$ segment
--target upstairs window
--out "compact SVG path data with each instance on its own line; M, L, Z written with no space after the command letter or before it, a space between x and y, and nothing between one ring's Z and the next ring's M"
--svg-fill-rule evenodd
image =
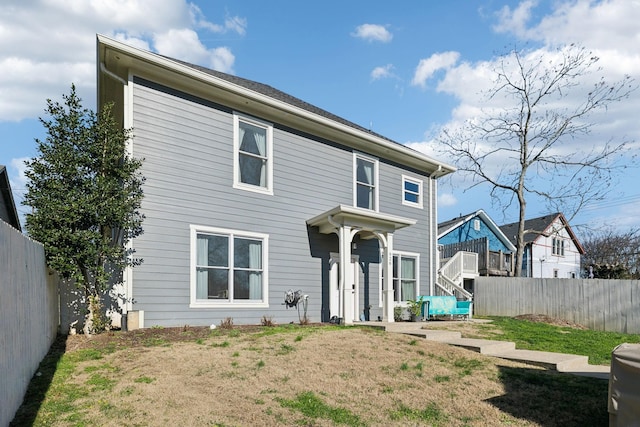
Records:
M273 175L272 156L272 141L273 129L271 125L258 120L234 114L234 187L273 195L272 180Z
M566 255L565 254L565 240L557 237L553 237L555 238L552 238L552 251L553 255L562 256Z
M402 190L403 194L403 199L402 203L405 205L421 208L423 207L422 181L407 176L403 176L402 179L403 186Z
M378 160L358 154L354 155L354 192L355 206L361 208L373 210L378 210L378 189L377 185L378 179Z

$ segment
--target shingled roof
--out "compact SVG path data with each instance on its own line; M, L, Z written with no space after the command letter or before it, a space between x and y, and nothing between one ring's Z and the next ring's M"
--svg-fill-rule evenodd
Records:
M549 214L536 218L525 220L525 230L532 230L534 231L524 234L524 240L525 244L533 242L546 231L549 226L560 216L563 215L559 212ZM500 226L500 228L507 238L511 240L514 245L516 244L516 237L518 230L518 222L513 223Z
M253 91L312 113L364 132L385 140L399 144L401 144L383 135L374 132L359 125L302 100L273 87L269 85L211 69L201 66L183 61L170 57L164 56L165 58L198 71L208 74Z

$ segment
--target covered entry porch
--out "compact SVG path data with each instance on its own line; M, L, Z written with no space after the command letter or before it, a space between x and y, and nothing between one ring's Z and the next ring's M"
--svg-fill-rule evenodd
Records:
M332 263L330 268L336 268L333 276L337 282L337 286L329 286L329 298L332 302L331 306L337 311L337 317L344 319L345 324L351 324L359 319L360 308L358 295L359 289L357 279L357 259L353 257L352 244L356 235L365 240L378 239L382 254L382 279L384 284L382 297L383 305L383 322L394 322L394 288L386 284L393 284L393 244L394 234L397 230L414 225L416 220L345 205L340 205L308 220L307 224L312 227L317 227L320 234L337 234L339 243L337 253L334 257L336 262Z

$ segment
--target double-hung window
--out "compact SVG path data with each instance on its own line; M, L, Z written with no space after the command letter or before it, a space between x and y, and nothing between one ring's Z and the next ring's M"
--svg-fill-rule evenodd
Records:
M272 125L256 119L234 114L233 118L234 124L234 187L273 195L273 159L272 151L273 129Z
M553 255L562 256L566 255L565 254L565 240L557 237L553 237L555 238L552 238L552 251Z
M405 205L421 208L423 207L422 181L408 176L402 175L402 192L403 196L402 203Z
M378 211L378 160L358 154L354 154L354 203L356 207Z
M191 307L216 307L232 305L237 306L268 306L268 273L267 269L268 235L262 234L215 228L191 226Z

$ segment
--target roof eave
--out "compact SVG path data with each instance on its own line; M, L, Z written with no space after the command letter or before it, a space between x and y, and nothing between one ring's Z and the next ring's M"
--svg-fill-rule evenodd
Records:
M433 178L438 178L456 171L455 167L427 156L401 144L390 141L270 97L156 54L129 46L123 43L97 34L98 52L98 81L106 70L126 81L128 77L123 70L134 69L165 82L189 85L181 78L186 77L220 90L215 93L222 96L234 108L241 108L248 112L264 112L266 106L271 112L269 118L315 135L348 145L355 149L368 152L425 172ZM98 103L104 97L98 83ZM201 86L193 84L190 89L203 91ZM107 54L108 50L114 51L111 61ZM118 64L113 64L113 59L117 60Z

